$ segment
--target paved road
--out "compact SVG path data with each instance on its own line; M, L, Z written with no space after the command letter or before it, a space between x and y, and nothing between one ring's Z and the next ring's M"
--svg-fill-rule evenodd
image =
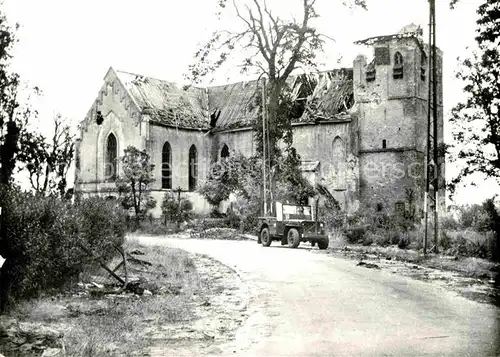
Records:
M315 253L304 243L297 249L284 248L275 243L270 248L265 248L252 241L227 241L176 239L157 239L159 243L197 253L206 254L238 270L251 286L254 295L249 307L252 314L238 332L236 340L228 349L235 356L473 356L500 356L500 310L492 306L473 302L429 284L381 271L355 266L356 262Z

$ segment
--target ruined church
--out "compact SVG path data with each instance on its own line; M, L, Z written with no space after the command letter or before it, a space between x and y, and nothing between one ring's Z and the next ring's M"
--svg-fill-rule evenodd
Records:
M294 146L302 158L301 171L313 183L321 183L337 200L346 212L365 210L390 214L423 213L427 139L427 119L429 86L428 47L421 38L421 31L414 26L408 26L396 34L369 38L356 43L374 48L370 60L361 55L354 59L352 68L291 77L288 83L295 92L305 93L303 114L293 120ZM125 148L131 145L148 152L155 167L156 180L152 185L152 194L158 203L152 214L160 217L162 197L169 190L178 190L192 202L196 213L208 213L212 208L196 190L206 177L213 162L235 150L247 156L255 154L253 124L261 115L255 99L261 93L259 80L209 87L184 86L175 83L109 68L102 87L81 125L76 145L75 193L84 196L118 197L115 181L122 171L120 160ZM442 76L442 52L438 51L437 100L438 142L443 143ZM444 156L440 156L440 181L444 182ZM444 191L440 190L439 204L444 206Z

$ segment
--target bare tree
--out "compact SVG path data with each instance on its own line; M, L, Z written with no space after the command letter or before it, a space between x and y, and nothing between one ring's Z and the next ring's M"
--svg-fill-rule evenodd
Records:
M316 55L322 51L325 40L330 37L318 32L314 25L314 20L319 17L316 11L316 0L301 0L301 7L302 13L300 19L287 19L272 11L265 0L232 0L232 6L242 26L242 30L235 32L224 30L215 32L207 43L195 53L195 64L190 66L190 73L187 78L194 82L199 82L201 78L218 69L234 54L246 53L242 61L240 70L244 73L252 69L260 76L267 78L267 113L271 153L270 163L274 165L273 153L279 151L277 143L280 138L277 134L277 121L280 95L289 76L297 69L301 67L307 68L316 67ZM348 0L341 3L345 5L366 8L365 0ZM219 6L222 12L227 6L227 0L219 0ZM298 0L292 0L291 5Z
M53 118L54 128L53 134L50 140L38 133L32 131L28 131L21 137L20 142L21 151L20 155L20 159L24 164L23 169L28 170L30 183L33 189L38 193L44 195L57 192L63 198L66 194L67 182L66 178L73 159L74 151L74 141L75 137L67 121L59 114Z

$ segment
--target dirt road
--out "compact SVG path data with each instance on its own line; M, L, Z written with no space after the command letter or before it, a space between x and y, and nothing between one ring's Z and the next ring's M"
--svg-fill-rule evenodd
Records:
M383 271L356 266L356 262L313 253L310 246L305 244L297 249L288 249L275 244L267 249L251 241L230 241L154 238L143 238L139 239L143 243L163 244L210 256L237 270L249 285L252 294L249 306L250 317L237 332L235 341L223 347L224 355L249 356L500 356L500 311L493 306L477 303L458 296L435 285L410 279Z

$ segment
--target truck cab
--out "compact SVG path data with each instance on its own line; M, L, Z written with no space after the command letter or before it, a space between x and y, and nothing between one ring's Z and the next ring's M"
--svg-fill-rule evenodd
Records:
M271 215L257 218L259 223L258 236L258 243L265 247L269 247L273 241L280 241L282 245L287 245L292 248L297 248L301 242L311 242L312 245L318 244L319 249L327 249L329 242L328 235L325 230L325 223L317 221L314 217L312 206L302 205L283 204L280 202L275 202L275 215Z

